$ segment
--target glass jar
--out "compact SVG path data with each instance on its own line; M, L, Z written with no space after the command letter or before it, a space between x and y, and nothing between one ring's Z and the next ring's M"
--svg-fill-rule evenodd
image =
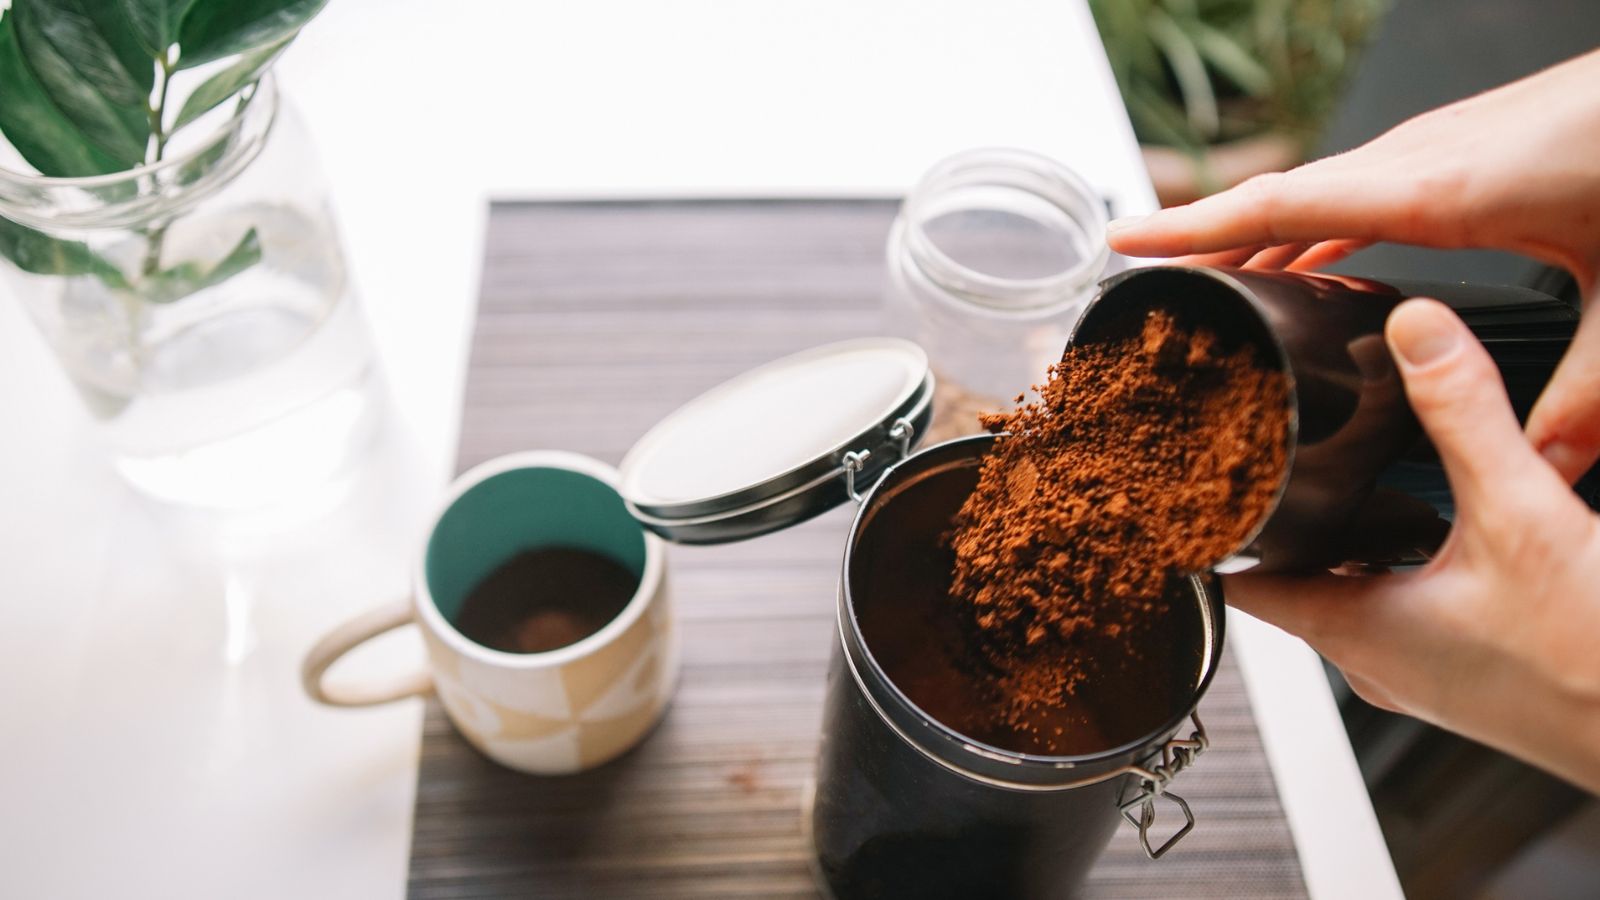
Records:
M1045 379L1047 367L1060 359L1072 326L1105 272L1110 254L1105 241L1106 203L1081 177L1053 159L1026 150L989 148L964 151L937 163L908 194L892 227L887 248L889 279L886 302L891 329L919 343L928 352L940 389L932 438L939 439L977 431L976 413L1008 407L1017 396Z
M12 294L22 300L99 425L117 468L134 486L162 500L216 508L251 508L304 493L344 474L374 432L380 391L366 325L351 286L316 158L295 115L283 108L270 75L240 96L232 110L213 113L218 125L161 161L123 172L91 177L51 178L0 168L0 269Z

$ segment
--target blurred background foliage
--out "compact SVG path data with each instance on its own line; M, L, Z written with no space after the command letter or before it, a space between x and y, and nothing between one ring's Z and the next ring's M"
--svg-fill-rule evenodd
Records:
M1370 31L1388 8L1389 0L1089 0L1116 79L1141 143L1170 146L1199 159L1211 145L1273 132L1291 137L1302 149L1312 146L1334 107L1352 63Z

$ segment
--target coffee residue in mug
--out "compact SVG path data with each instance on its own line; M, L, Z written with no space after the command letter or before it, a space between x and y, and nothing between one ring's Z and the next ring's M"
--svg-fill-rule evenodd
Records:
M639 577L624 565L604 555L585 549L569 547L546 547L523 551L498 567L470 591L453 619L456 629L479 645L512 653L544 652L573 644L599 631L624 609L639 586Z
M996 709L1010 727L1035 734L1082 682L1137 663L1136 652L1108 660L1104 646L1135 647L1168 614L1177 578L1215 565L1236 549L1262 520L1275 498L1287 462L1288 379L1246 346L1228 352L1208 329L1184 326L1158 308L1112 339L1073 346L1050 373L1035 402L982 418L983 426L1001 435L983 465L976 489L957 515L950 538L955 560L951 594L967 615L988 666L983 676L995 696ZM1047 733L1037 735L1047 749L1053 742Z

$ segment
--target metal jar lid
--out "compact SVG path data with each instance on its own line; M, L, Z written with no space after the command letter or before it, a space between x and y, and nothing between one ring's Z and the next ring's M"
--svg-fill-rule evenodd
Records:
M912 442L926 430L935 383L923 349L905 340L881 337L851 340L813 348L752 369L703 393L662 419L632 446L620 465L620 491L631 513L648 529L679 543L708 544L735 541L786 528L844 503L889 466L908 454Z

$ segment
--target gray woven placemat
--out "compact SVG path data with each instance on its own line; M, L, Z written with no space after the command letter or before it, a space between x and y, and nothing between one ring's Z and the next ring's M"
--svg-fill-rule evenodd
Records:
M800 812L803 786L812 773L833 626L835 582L850 512L841 510L788 531L732 546L671 548L669 563L683 642L683 675L668 717L640 748L600 770L561 780L518 775L488 762L455 735L437 704L430 701L424 725L408 893L415 898L605 897L814 897ZM878 332L883 248L895 204L884 201L513 203L492 210L465 400L458 468L518 449L564 447L614 464L649 425L690 397L757 363L828 341ZM1084 892L1090 897L1304 897L1300 870L1236 666L1227 657L1201 708L1215 747L1177 782L1200 822L1194 833L1159 863L1145 860L1132 829L1124 826L1096 867Z

